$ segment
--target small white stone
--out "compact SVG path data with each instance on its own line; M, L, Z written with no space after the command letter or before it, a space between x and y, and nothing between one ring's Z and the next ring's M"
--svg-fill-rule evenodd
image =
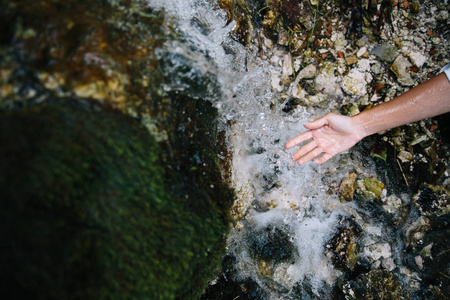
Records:
M439 37L435 37L431 39L431 40L433 44L437 45L441 43L441 39Z
M315 65L314 64L310 64L308 65L300 71L297 78L304 79L311 79L315 77L316 75L317 69Z
M367 257L373 261L379 260L382 256L384 258L388 258L392 256L390 244L386 243L380 243L372 245L371 245L364 247L364 253L366 257Z
M288 53L283 57L282 74L285 76L289 76L293 74L292 59L292 57L290 53Z
M420 53L416 52L409 52L407 55L409 59L414 65L418 67L422 67L423 65L427 60L427 59L425 56Z
M362 49L361 47L357 53L357 57L361 57L363 55L367 52L367 48L366 47L362 47Z
M415 257L415 260L416 264L421 271L423 268L423 260L421 256L419 255Z
M365 79L366 75L365 72L361 72L360 70L356 69L352 69L349 74L345 77L341 85L342 89L348 94L356 96L362 96L367 94L367 83Z
M280 77L275 74L273 74L271 79L272 87L275 91L281 92L283 90L283 86L284 85L280 84L281 80Z
M397 156L400 160L400 161L404 163L412 161L414 159L414 155L407 151L403 150L399 152Z
M382 260L382 264L383 268L387 269L389 271L395 270L396 266L392 258L386 258Z

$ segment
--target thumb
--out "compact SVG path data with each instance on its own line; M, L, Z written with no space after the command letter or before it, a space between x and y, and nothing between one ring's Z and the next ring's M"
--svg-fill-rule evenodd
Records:
M329 124L329 118L335 114L330 113L312 122L304 124L304 127L311 130L316 129L318 129L328 124Z

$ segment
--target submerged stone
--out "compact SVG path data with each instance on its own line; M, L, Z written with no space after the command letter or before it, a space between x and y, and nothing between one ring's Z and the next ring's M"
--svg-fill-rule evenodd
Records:
M341 183L340 188L340 199L345 201L349 201L353 200L354 193L356 188L356 182L357 174L352 172L345 175L345 176Z
M371 54L378 56L380 60L388 62L393 62L397 56L398 54L397 48L395 46L388 44L382 44L377 46L372 49Z
M357 181L357 187L356 189L358 194L365 198L367 200L374 200L379 198L384 189L384 183L374 177L368 177L364 179L362 179Z
M360 300L365 299L374 300L403 299L411 299L411 297L407 290L395 275L387 270L373 270L366 274L362 274L355 279L347 283L343 288L344 293L346 298L351 299Z
M421 212L423 215L428 216L435 214L438 216L440 216L450 212L450 196L447 190L441 186L425 185L414 195L413 199L416 206Z
M362 231L359 225L351 218L347 218L342 220L337 232L327 243L325 248L327 255L331 260L336 268L340 270L350 271L353 270L358 260L360 250L359 243L359 237Z
M268 225L268 226L250 233L248 237L248 241L251 254L257 258L262 259L268 262L282 262L294 257L294 247L287 232L280 228L274 225Z

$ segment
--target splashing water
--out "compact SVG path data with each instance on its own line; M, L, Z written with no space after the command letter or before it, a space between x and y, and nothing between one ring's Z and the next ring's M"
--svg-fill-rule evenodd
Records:
M195 96L211 101L219 110L221 129L227 132L228 150L232 153L231 172L231 183L237 194L236 207L240 215L228 239L228 252L236 256L237 280L242 280L249 277L265 288L269 298L276 299L288 294L296 285L308 284L313 296L325 291L324 286L331 286L341 273L334 268L324 251L326 242L331 238L341 217L358 214L351 205L341 203L334 192L329 192L328 182L340 182L344 174L353 167L350 157L347 165L338 165L331 160L325 167L311 164L296 166L291 157L292 152L284 150L284 144L291 138L303 131L303 124L325 113L300 106L289 114L282 111L287 100L279 99L272 87L272 76L281 74L281 70L257 58L251 47L246 48L229 37L229 33L236 25L232 22L226 26L226 13L207 0L148 0L150 6L164 10L171 16L182 41L170 41L160 53L169 53L183 58L180 63L189 65L191 71L183 75L195 81L198 75L215 77L219 85L218 89L212 84L208 92L200 94L187 90L191 87L182 84L163 87L169 90L183 89ZM272 232L280 229L293 249L287 249L285 253L279 252L280 260L269 262L271 276L262 276L261 259L259 263L249 246L264 242L257 237L267 238L267 234L259 235L266 228ZM267 261L272 258L263 255L263 260ZM377 223L376 228L383 226Z

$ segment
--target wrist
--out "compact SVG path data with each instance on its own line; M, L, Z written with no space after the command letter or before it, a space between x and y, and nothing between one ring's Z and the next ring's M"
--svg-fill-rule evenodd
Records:
M361 113L351 117L352 126L354 129L354 133L357 140L359 141L368 136L371 135L365 122L364 123L363 113Z

